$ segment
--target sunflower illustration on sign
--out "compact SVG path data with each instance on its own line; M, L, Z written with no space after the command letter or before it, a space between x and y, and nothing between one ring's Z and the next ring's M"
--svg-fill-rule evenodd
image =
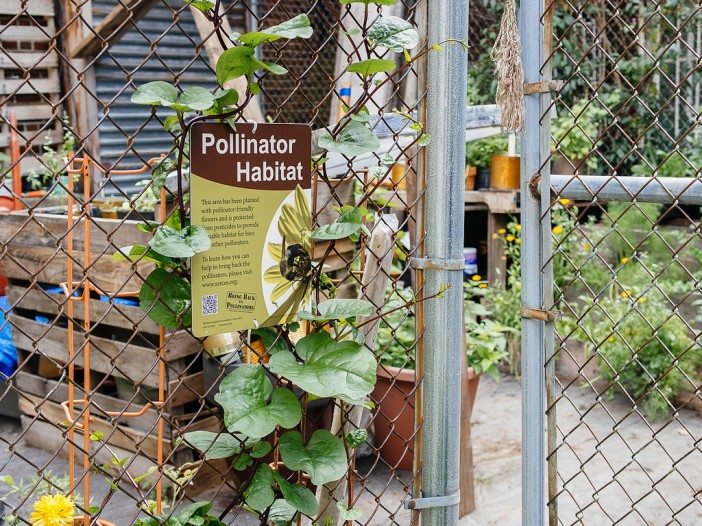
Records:
M295 190L293 204L283 204L277 227L283 242L279 243L268 242L267 251L275 263L266 270L263 277L264 281L273 286L270 300L276 306L276 310L263 325L282 323L287 317L297 313L309 298L313 272L311 231L311 213L307 198L299 184Z

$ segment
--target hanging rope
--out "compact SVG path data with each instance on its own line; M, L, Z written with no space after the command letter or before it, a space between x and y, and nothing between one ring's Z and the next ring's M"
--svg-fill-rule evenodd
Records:
M521 44L519 30L517 22L516 0L505 0L505 6L498 35L491 53L491 57L495 64L495 72L497 76L497 83L496 102L501 112L501 125L504 131L519 131L523 128L524 120L524 76L521 59Z

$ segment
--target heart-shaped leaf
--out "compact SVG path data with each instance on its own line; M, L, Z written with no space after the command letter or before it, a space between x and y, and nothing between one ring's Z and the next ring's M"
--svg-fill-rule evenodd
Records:
M175 87L168 83L163 81L154 81L142 85L138 87L131 96L131 102L136 104L157 105L162 105L166 106L177 103L178 93Z
M189 326L191 322L191 314L190 310L191 302L191 294L190 285L188 281L161 268L156 268L151 272L142 286L139 294L140 307L147 312L149 317L157 323L168 328L177 328L180 319L183 326Z
M330 299L317 304L318 315L313 315L308 312L303 311L298 314L299 318L311 321L325 321L346 319L361 316L370 316L373 311L373 305L369 301L357 299Z
M195 86L186 89L180 96L179 103L194 111L201 111L209 109L213 105L215 98L213 94L205 88Z
M276 499L270 508L268 517L269 521L276 526L289 526L292 522L296 514L298 513L296 509L291 506L283 499Z
M341 153L347 157L352 157L376 151L380 146L380 140L363 123L352 120L346 120L340 131L334 139L328 131L323 132L320 136L318 142L318 146L331 152Z
M311 234L311 238L317 240L334 240L343 239L358 233L362 228L362 224L348 223L336 223L324 225L314 230Z
M228 81L245 75L250 77L258 68L258 61L254 56L255 50L248 46L235 46L223 52L218 59L216 66L216 72L217 82L221 85Z
M392 60L382 59L369 59L352 63L347 68L347 72L356 73L363 77L367 77L377 73L393 71L396 67L396 63Z
M298 424L301 418L301 408L299 402L293 392L287 389L279 388L274 389L271 382L260 365L243 365L232 372L220 383L220 392L215 395L215 401L221 405L224 411L224 422L230 432L239 432L251 438L262 438L273 432L277 425L287 429L291 428Z
M279 472L275 471L274 477L281 491L286 502L294 508L304 514L310 516L316 515L318 507L318 503L314 495L309 489L299 485L288 482Z
M186 444L198 450L203 453L206 460L213 459L227 458L236 455L241 452L245 441L245 437L239 437L226 433L219 433L204 431L192 431L184 434L183 439Z
M167 226L162 226L158 228L155 235L149 242L149 246L155 251L164 256L172 258L187 258L191 257L197 253L207 251L212 245L206 230L201 227L192 225L179 231Z
M339 518L345 521L355 521L361 519L363 515L362 511L354 508L349 508L346 504L341 502L337 502L337 508L340 513Z
M315 430L306 446L303 445L303 438L301 433L296 431L283 434L279 440L279 449L283 463L290 469L296 471L302 471L308 474L312 483L316 485L323 484L337 480L344 476L348 468L347 459L342 441L327 430Z
M289 20L261 31L246 33L238 37L239 42L251 47L255 47L266 42L271 42L282 38L287 39L302 38L306 39L311 37L313 33L308 16L305 14L301 14Z
M412 49L418 45L419 39L418 34L410 22L395 16L384 16L377 19L368 30L368 40L382 47L398 52Z
M339 398L353 404L361 404L366 396L372 391L375 384L377 363L373 353L355 341L349 340L337 342L325 330L307 335L296 344L296 352L303 361L301 362L291 353L287 351L277 353L270 358L269 366L271 371L284 377L306 391L322 398L328 397Z
M245 503L252 509L259 512L263 512L267 508L275 501L275 495L272 486L274 479L273 471L270 466L266 464L262 464L257 469L248 487L244 492Z

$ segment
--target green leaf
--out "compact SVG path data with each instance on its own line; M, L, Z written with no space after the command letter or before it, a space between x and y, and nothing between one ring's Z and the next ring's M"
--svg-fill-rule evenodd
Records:
M282 388L273 389L272 384L261 365L243 365L230 373L221 383L219 393L215 395L216 402L220 404L224 411L224 422L230 432L239 432L253 438L262 438L273 432L278 425L287 429L292 428L300 422L301 416L301 408L299 402L292 391Z
M250 77L258 68L258 61L254 56L254 49L247 46L237 46L224 51L220 56L216 65L216 72L217 82L221 85L228 81L245 75Z
M362 224L348 223L333 223L328 225L324 225L314 230L311 234L311 238L317 240L336 240L345 238L353 235L359 233L362 227Z
M288 482L279 472L275 471L274 477L287 503L297 510L306 515L311 516L317 515L318 503L314 495L309 489L299 485Z
M226 433L219 433L204 431L195 431L184 433L183 439L186 444L203 453L205 460L227 458L236 455L241 452L244 442L244 437L239 437Z
M380 146L380 140L362 123L352 120L346 120L336 138L333 138L329 132L325 130L320 136L318 140L318 146L331 152L341 153L347 157L352 157L376 151Z
M367 34L368 40L380 46L397 52L412 49L418 45L419 39L417 32L409 22L398 17L392 16L384 16L377 19L369 29Z
M256 458L261 458L266 456L272 450L272 446L269 442L263 441L259 441L254 444L251 449L250 453L251 457Z
M322 321L338 320L352 318L359 316L370 316L373 312L373 305L369 302L365 300L355 299L330 299L319 303L317 307L318 315L313 315L308 312L303 311L299 313L299 318L312 321Z
M177 102L178 93L175 87L168 83L163 81L153 81L139 86L134 92L131 97L131 102L136 104L159 105L169 106Z
M239 42L254 48L263 43L270 42L283 38L287 39L302 38L306 39L311 37L313 33L308 16L305 14L300 14L294 18L272 27L256 32L247 33L238 37Z
M341 502L337 502L337 507L340 512L339 516L341 520L348 521L353 521L361 519L363 515L362 511L357 509L349 508L346 504Z
M251 335L260 337L267 352L271 354L288 349L285 339L281 336L278 333L274 328L268 327L265 327L251 330Z
M239 99L239 95L237 91L233 89L226 89L218 92L214 95L215 99L220 106L223 107L236 105Z
M346 440L349 446L354 449L364 444L368 437L368 433L366 429L356 429L351 431L346 434Z
M214 7L214 3L209 0L185 0L187 4L191 5L197 9L203 12L210 10Z
M180 133L181 128L179 119L177 115L170 115L164 120L163 125L164 130L171 133L176 134Z
M393 71L396 67L394 60L381 59L377 58L375 59L369 59L352 63L347 67L347 71L351 73L357 73L363 77L367 77L377 73Z
M291 506L283 499L276 499L270 508L268 518L275 526L289 526L297 513L297 510Z
M258 83L254 82L249 82L248 87L252 94L256 96L260 94L261 90L260 86Z
M100 441L104 437L104 433L100 431L95 431L89 435L90 440L93 441Z
M353 404L359 404L372 391L375 384L377 363L372 352L356 342L351 340L338 342L331 337L327 330L307 335L296 344L296 352L303 361L299 362L295 355L287 351L278 353L270 357L269 367L272 372L283 376L304 390L319 397L341 398Z
M200 501L191 504L180 510L177 514L177 519L180 524L186 525L193 524L190 519L196 516L206 516L212 506L212 501Z
M283 434L279 440L279 449L282 461L291 470L305 472L310 476L310 480L315 486L338 480L346 474L348 467L347 460L343 444L339 438L326 430L316 430L308 441L307 446L303 446L303 438L301 433L296 431Z
M157 323L168 328L177 328L179 318L184 326L189 326L191 321L190 307L191 303L191 297L190 282L161 268L156 268L149 275L141 288L139 297L141 309L148 313L149 317Z
M155 236L149 242L149 246L155 251L164 256L172 258L186 258L191 257L197 253L207 251L211 246L211 242L205 229L198 226L189 226L179 231L165 225L157 229Z
M170 258L162 255L156 252L149 247L138 244L121 248L120 250L112 254L112 261L119 261L142 262L153 262L165 266L176 266L175 262Z
M262 512L274 503L275 497L272 487L274 480L273 470L266 464L261 464L258 468L244 494L245 501L248 506L255 511Z
M264 69L276 75L282 75L287 73L288 71L287 69L273 62L265 61L257 61L259 66L260 67L256 69Z
M238 471L242 471L249 467L249 466L253 464L254 460L247 452L242 452L235 460L232 465L234 469Z
M418 145L422 147L427 146L431 141L431 135L429 134L422 134L419 138L417 142Z
M201 111L209 109L214 104L215 96L206 89L198 86L194 86L186 89L180 96L179 103L194 111Z

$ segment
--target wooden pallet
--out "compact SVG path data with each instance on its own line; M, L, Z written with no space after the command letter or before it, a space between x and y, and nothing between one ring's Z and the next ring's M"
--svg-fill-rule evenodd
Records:
M43 397L47 392L41 378L31 377L38 371L30 369L29 358L48 360L61 367L68 362L68 335L67 298L57 285L67 281L67 216L44 213L18 212L0 215L0 241L7 248L0 262L2 272L8 279L7 296L12 309L10 316L14 344L20 353L21 374L18 387L22 392ZM121 399L114 397L100 400L98 405L109 411L133 411L135 406L155 399L154 391L158 386L159 362L159 327L136 305L117 304L95 294L90 300L90 318L91 370L123 384L123 378L135 385ZM191 412L203 409L205 391L200 356L200 342L185 330L166 332L165 359L166 437L177 437L179 420ZM147 242L151 236L137 229L137 221L94 218L91 222L91 263L89 278L107 292L138 290L153 266L112 261L111 255L118 247ZM75 367L82 367L85 336L83 329L84 311L82 302L75 302L73 313ZM73 227L74 280L80 280L84 271L79 263L83 258L84 239L83 224ZM120 425L139 431L153 431L157 419L156 411L150 409L142 418L120 419ZM53 381L52 396L46 408L57 409L50 404L59 404L67 398L67 387ZM76 389L76 398L82 398L81 390ZM28 403L26 399L23 406L27 415Z
M17 0L6 0L0 3L0 16L4 29L0 37L0 44L5 49L0 55L0 94L6 119L0 120L0 152L9 155L10 134L9 121L9 111L15 111L21 149L33 150L23 155L20 164L23 176L42 166L39 160L46 135L54 148L62 141L61 109L59 105L60 83L57 53L51 49L51 39L56 31L54 2L46 0L34 0L30 3ZM8 191L11 184L8 179L3 185L4 194Z

